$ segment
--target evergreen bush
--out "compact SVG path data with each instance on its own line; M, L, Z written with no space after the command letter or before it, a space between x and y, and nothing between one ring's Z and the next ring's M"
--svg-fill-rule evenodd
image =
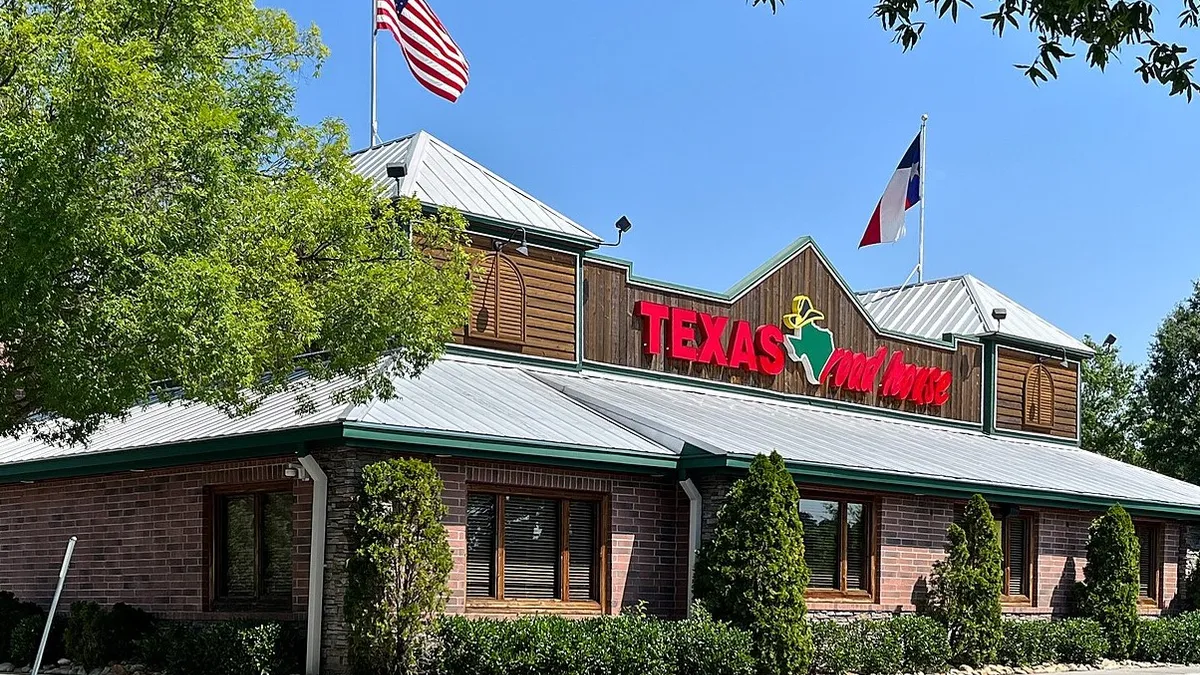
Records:
M110 613L95 602L87 601L78 601L71 605L64 635L65 653L74 665L79 665L88 670L107 665L112 655L112 636Z
M349 654L352 671L362 675L401 675L414 672L429 640L429 626L445 607L448 576L452 567L451 551L443 521L446 511L442 498L443 484L435 469L427 462L415 459L392 459L365 466L356 522L356 545L349 562L344 609L349 631Z
M300 672L304 651L303 631L297 623L226 621L160 622L139 642L139 660L154 671L170 675L290 675Z
M861 675L891 675L915 672L939 672L946 669L950 655L950 648L945 627L929 617L899 616L881 620L860 620L844 623L829 621L812 621L814 656L811 672L820 675L843 675L848 672Z
M977 494L967 503L961 525L953 522L947 529L947 558L936 563L930 576L929 612L947 627L955 663L977 666L993 662L1002 637L1001 604L1000 600L1003 583L1003 560L999 528L985 499Z
M1090 527L1087 548L1087 560L1081 610L1083 615L1096 621L1102 626L1109 644L1109 655L1118 659L1130 657L1136 645L1138 624L1137 605L1139 593L1139 545L1133 524L1127 512L1119 504L1113 506L1102 516L1093 521Z
M26 617L36 615L41 611L35 604L17 600L13 593L6 591L0 591L0 662L14 662L20 660L12 654L10 647L10 641L13 630L20 621Z
M20 619L13 628L10 634L10 657L14 665L23 666L32 665L44 631L46 620L46 612L39 609L36 614L29 614ZM56 620L52 627L43 657L43 663L52 663L62 656L62 632L61 621Z
M1195 664L1200 663L1200 611L1192 611L1178 616L1153 619L1142 619L1139 626L1139 637L1135 656L1138 660L1165 663Z
M770 455L759 455L752 462L747 476L735 482L719 512L712 537L699 551L695 574L695 596L705 605L715 618L750 632L759 675L793 675L807 672L812 658L812 640L806 615L805 594L810 574L804 559L803 526L800 516L798 490L780 455L774 452Z
M1099 662L1111 650L1103 626L1094 620L1074 618L1049 622L1052 628L1052 639L1055 646L1055 660L1060 663L1089 665Z

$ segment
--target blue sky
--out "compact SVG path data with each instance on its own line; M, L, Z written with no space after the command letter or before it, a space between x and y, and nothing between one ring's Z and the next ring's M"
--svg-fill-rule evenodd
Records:
M429 0L472 63L471 85L455 106L427 93L413 81L391 37L380 35L380 132L386 139L424 128L600 235L610 235L616 217L627 213L635 228L614 255L633 260L640 274L721 291L800 235L811 235L857 290L901 283L916 260L916 211L910 212L909 237L895 245L855 250L863 227L924 112L930 114L927 165L927 277L972 273L1074 335L1116 333L1125 358L1141 361L1155 328L1200 274L1200 189L1200 100L1190 105L1133 75L1134 52L1102 74L1079 61L1061 68L1062 79L1035 88L1012 66L1033 56L1036 38L1019 32L998 41L973 13L956 25L932 21L916 50L904 55L870 16L870 1L792 0L777 15L736 0L574 2ZM317 23L332 54L318 78L300 83L298 112L308 122L334 115L348 120L356 146L367 144L371 2L275 1L302 24ZM1159 24L1172 24L1175 6L1168 2Z

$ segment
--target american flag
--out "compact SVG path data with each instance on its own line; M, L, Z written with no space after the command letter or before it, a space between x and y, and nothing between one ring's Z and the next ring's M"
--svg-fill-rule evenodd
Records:
M451 102L457 101L467 85L469 77L469 63L436 15L424 0L376 0L376 28L389 30L400 45L410 70L419 82L431 92Z

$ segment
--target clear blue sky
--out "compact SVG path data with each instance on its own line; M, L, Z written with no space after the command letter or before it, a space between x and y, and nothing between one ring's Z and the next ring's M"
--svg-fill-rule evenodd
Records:
M916 259L916 213L909 214L909 237L895 245L855 250L864 226L896 163L918 128L920 113L930 113L927 166L927 277L974 274L1074 335L1117 333L1125 357L1140 362L1154 329L1200 274L1200 132L1200 100L1190 105L1135 77L1133 52L1103 74L1078 62L1062 68L1063 78L1035 89L1012 65L1031 58L1036 40L1025 32L995 40L986 24L970 14L957 25L932 22L917 50L904 55L870 16L871 1L792 0L776 15L736 0L655 1L651 0L497 2L429 0L472 63L470 87L455 106L428 94L413 81L391 37L380 34L380 127L385 139L424 128L600 235L610 235L615 217L627 213L635 228L615 255L635 261L638 273L721 291L800 235L812 235L855 289L900 284ZM306 122L336 115L349 121L356 147L368 143L370 0L331 2L274 0L303 24L317 22L332 53L319 78L302 83L297 107ZM1171 25L1176 5L1168 1L1158 23Z

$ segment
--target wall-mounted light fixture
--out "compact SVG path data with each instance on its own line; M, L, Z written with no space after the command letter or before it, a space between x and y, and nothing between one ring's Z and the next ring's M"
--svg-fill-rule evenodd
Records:
M609 246L614 247L619 245L624 234L628 232L632 229L632 224L628 218L623 214L615 223L614 225L618 232L618 236L616 242L601 242L598 246Z
M997 307L992 309L991 315L994 320L997 321L997 331L999 328L999 323L1007 318L1007 312L1006 308L1002 307Z
M1103 341L1102 346L1105 350L1110 349L1114 346L1117 341L1117 337L1113 334L1109 333Z
M284 473L287 478L303 481L307 481L309 477L306 471L302 465L293 463L289 463L285 468Z
M515 242L518 231L520 235L520 244L515 247L515 251L525 256L529 256L529 249L527 244L525 228L518 226L508 240L504 241L496 240L495 245L497 252L502 252L508 244Z

